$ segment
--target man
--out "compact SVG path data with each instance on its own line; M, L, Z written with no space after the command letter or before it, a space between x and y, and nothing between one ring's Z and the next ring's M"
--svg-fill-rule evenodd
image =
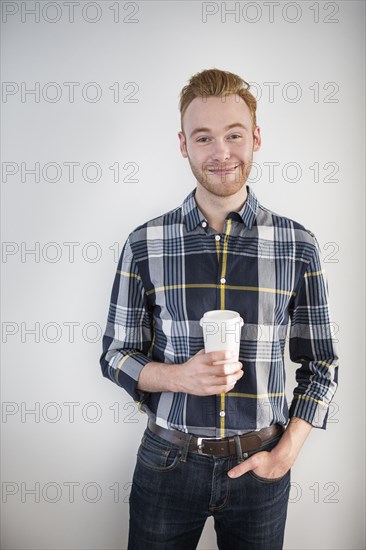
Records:
M103 375L124 388L149 416L148 425L139 448L130 500L129 550L188 550L196 548L207 517L213 515L219 549L276 550L282 549L290 484L290 471L311 428L325 428L328 408L337 386L337 357L332 340L327 300L327 284L321 267L317 242L313 234L295 221L278 215L263 207L246 184L254 153L261 147L260 127L256 125L256 101L243 79L231 73L212 68L194 75L180 93L181 129L179 136L181 153L189 161L197 186L179 207L137 228L128 237L120 258L114 283L101 360ZM216 309L236 310L245 321L241 336L239 362L226 351L205 353L199 321L205 312ZM289 346L291 359L299 364L293 400L288 411L285 394L284 347L289 319L291 323Z

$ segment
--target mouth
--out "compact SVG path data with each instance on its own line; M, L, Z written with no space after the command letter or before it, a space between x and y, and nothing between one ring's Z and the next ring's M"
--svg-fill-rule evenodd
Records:
M207 171L214 174L223 175L231 173L234 173L236 169L237 168L241 165L239 164L235 165L235 166L227 168L208 168L208 170Z

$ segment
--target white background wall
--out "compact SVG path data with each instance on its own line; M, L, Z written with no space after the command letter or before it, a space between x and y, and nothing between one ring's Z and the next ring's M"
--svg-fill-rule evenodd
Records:
M177 135L179 129L178 94L193 73L213 66L237 73L250 82L259 100L258 118L264 145L254 158L260 167L251 187L266 207L300 221L318 236L328 277L334 328L341 360L340 381L327 431L314 430L293 470L285 549L365 549L363 488L364 484L364 191L363 176L364 134L364 2L202 2L197 1L85 2L76 2L2 2L2 77L4 84L2 103L2 333L2 549L114 549L127 548L128 499L136 453L146 420L123 390L102 377L99 357L119 248L135 226L180 204L195 184L187 162L180 156ZM212 523L208 521L198 548L216 549ZM288 387L290 396L296 368L288 360ZM37 162L40 167L39 182L29 171ZM114 182L111 166L119 164L119 181ZM39 87L39 97L21 92ZM76 162L74 179L69 174L69 162ZM75 82L73 102L69 97L70 82ZM39 8L39 21L28 11Z

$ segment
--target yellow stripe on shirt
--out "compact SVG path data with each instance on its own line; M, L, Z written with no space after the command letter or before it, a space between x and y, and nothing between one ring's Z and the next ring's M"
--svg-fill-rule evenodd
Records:
M206 284L203 283L199 284L186 284L170 285L158 287L147 291L145 295L150 295L156 292L160 292L168 290L182 289L207 288L217 288L221 289L223 287L228 290L253 291L280 294L291 296L296 296L295 292L279 289L273 288L259 287L249 286L245 286L214 284Z
M132 352L125 356L124 356L118 364L115 374L116 381L118 385L120 385L118 379L119 372L121 369L121 368L127 359L132 356L138 354L138 352Z
M304 277L317 276L322 274L326 272L324 270L320 270L320 271L306 273L305 272Z
M133 277L139 280L141 280L141 278L140 276L133 273L125 272L126 271L117 270L117 273L124 276L129 277Z

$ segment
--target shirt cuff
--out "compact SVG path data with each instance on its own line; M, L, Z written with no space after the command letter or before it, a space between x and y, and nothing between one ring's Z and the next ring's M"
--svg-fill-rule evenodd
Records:
M300 418L306 421L316 428L326 429L327 420L329 408L327 404L323 402L306 395L300 394L302 395L295 395L291 404L289 411L289 418L295 417Z
M115 380L118 385L124 388L135 401L141 403L148 398L149 393L141 390L137 389L138 382L141 371L147 363L152 362L152 359L140 352L131 352L122 355L117 363L115 375Z

